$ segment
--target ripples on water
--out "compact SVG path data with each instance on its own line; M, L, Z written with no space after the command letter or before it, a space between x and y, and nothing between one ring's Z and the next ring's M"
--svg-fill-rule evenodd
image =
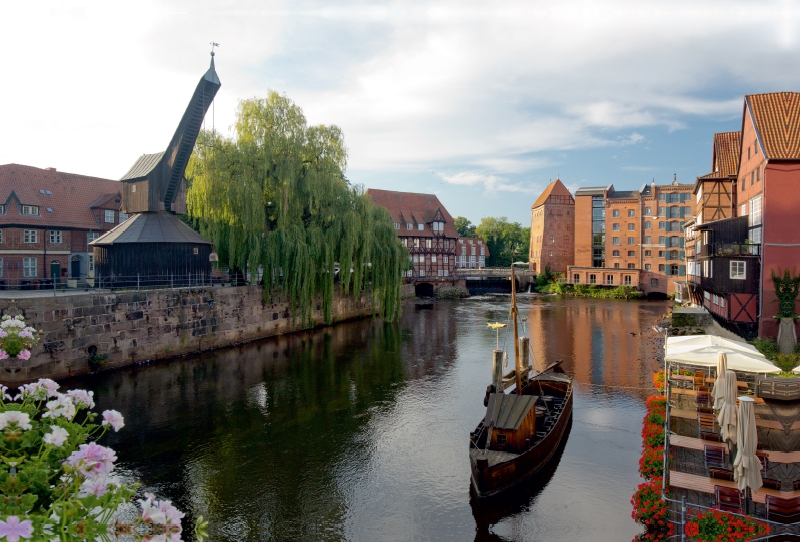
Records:
M658 367L656 337L650 328L667 307L666 303L521 298L520 315L529 319L536 362L540 368L559 358L576 382L573 422L567 443L544 474L518 494L489 505L475 503L469 492L468 434L484 414L483 396L490 377L495 336L485 323L507 319L509 296L487 296L438 304L429 310L407 306L399 324L358 321L196 357L67 381L65 386L94 389L99 408L118 408L126 417L127 428L107 441L118 450L122 472L187 510L187 526L200 514L209 520L212 541L265 540L343 540L374 541L443 540L629 541L639 530L630 518L630 497L639 481L640 423L653 372Z

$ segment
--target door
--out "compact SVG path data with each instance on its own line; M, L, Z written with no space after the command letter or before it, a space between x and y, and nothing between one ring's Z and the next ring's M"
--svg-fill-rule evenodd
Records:
M71 278L76 279L80 277L80 259L77 257L73 257L71 264L70 274Z
M60 273L60 263L57 261L52 261L50 268L50 276L54 284L59 283Z

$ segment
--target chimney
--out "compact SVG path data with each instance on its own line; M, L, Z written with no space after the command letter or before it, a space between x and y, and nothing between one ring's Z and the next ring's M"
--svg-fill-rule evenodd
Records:
M47 168L43 168L47 171L51 171L56 172L57 170L56 168L52 167L45 167Z

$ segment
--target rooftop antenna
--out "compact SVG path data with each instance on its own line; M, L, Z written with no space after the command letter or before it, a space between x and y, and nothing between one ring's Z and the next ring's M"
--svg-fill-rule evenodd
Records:
M210 44L212 47L211 52L211 56L213 56L215 55L214 51L214 47L218 47L220 46L218 43L214 42L210 42Z

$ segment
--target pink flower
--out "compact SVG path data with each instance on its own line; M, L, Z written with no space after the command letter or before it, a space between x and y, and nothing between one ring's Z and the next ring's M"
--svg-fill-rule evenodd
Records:
M0 520L0 538L5 537L10 542L18 542L20 538L31 538L33 534L33 530L32 521L29 520L21 521L19 517L15 516L8 516L5 521Z
M85 480L80 487L79 492L79 497L84 497L90 495L94 495L101 497L107 493L109 485L116 485L115 483L110 481L104 476L98 476L97 478Z
M78 450L72 452L64 463L76 469L88 478L94 479L100 476L108 475L114 469L114 462L117 458L113 449L98 445L93 442L80 445Z
M142 519L156 524L166 524L167 520L166 515L150 498L138 501L142 510Z
M94 408L95 404L93 400L93 391L87 391L78 389L76 390L71 390L67 391L66 395L71 398L76 407L81 408L87 408L89 409Z
M114 410L107 410L102 413L104 420L101 425L111 425L115 432L117 432L124 427L124 418L118 411Z
M8 353L1 349L0 350L0 360L1 360L9 359L10 355L9 357Z
M26 360L30 359L31 354L29 350L25 349L22 350L22 351L18 353L16 357L19 359Z
M11 424L16 423L19 428L23 430L30 430L32 427L29 414L18 411L11 410L0 413L0 430L3 430Z

